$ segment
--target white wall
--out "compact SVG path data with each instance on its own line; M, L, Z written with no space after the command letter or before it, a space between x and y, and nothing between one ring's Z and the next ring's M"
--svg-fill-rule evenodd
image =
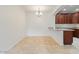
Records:
M27 31L26 30L26 35L31 36L47 36L51 33L50 32L48 28L48 27L52 26L50 27L54 27L55 24L54 23L53 18L51 14L51 12L43 12L43 15L39 17L36 15L35 16L35 12L28 12L26 17L27 19L27 23L28 21L27 25L29 26L26 27Z
M26 16L23 10L18 6L0 6L0 51L5 51L9 49L17 43L15 42L18 42L24 35L25 37L25 27L26 23L25 25L26 20Z
M58 44L62 46L63 44L63 31L58 31L54 30L52 31L51 32L51 36L54 40L55 38L55 40Z

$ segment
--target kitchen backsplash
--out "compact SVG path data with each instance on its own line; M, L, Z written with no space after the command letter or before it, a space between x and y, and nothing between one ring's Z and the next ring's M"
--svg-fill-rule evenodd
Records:
M69 29L79 28L79 24L56 24L55 27L56 29L60 29L71 28Z
M79 24L77 24L76 27L79 28Z

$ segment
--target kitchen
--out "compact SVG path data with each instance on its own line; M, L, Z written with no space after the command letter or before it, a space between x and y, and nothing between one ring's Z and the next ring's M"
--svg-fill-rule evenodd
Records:
M71 6L67 5L64 5L62 6L57 10L55 18L55 29L58 30L63 31L63 44L66 45L72 45L75 39L73 39L74 37L77 38L78 41L79 35L79 6L77 5L69 5Z

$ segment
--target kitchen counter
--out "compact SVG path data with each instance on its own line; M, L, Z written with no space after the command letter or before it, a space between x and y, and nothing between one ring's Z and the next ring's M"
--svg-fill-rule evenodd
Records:
M72 28L75 29L79 29L79 28Z
M57 31L61 32L62 30L63 33L63 37L62 35L63 39L63 44L66 45L72 45L73 41L73 32L76 30L72 29L68 29L65 28L61 29L55 29L55 31Z
M54 29L57 31L75 31L72 29Z

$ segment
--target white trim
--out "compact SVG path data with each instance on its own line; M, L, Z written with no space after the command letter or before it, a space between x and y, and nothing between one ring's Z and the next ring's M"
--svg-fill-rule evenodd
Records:
M63 6L61 4L59 7L55 9L54 14L55 15L59 12L61 7Z
M8 51L18 43L24 38L27 36L21 36L23 37L19 37L19 38L16 42L11 45L10 46L8 49L5 50Z

